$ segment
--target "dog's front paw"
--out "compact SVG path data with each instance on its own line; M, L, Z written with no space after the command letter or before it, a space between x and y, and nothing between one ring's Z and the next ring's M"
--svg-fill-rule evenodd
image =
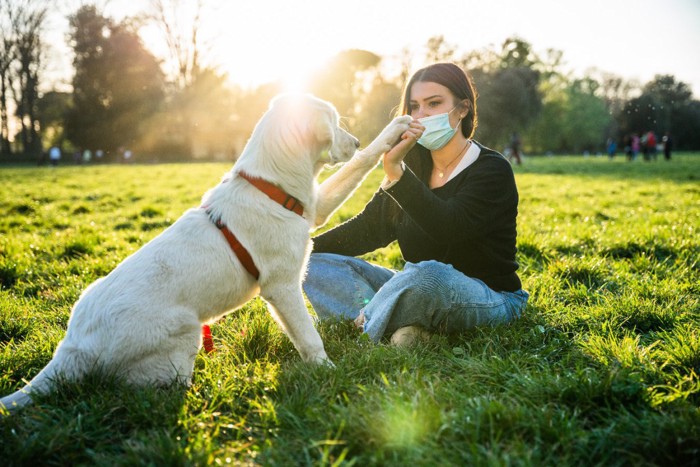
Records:
M367 157L378 157L391 149L399 140L402 134L408 130L412 117L406 115L394 118L365 150Z
M336 367L335 364L329 359L327 358L320 362L319 363L319 364L326 368L333 369L337 368Z
M413 120L411 116L406 115L404 116L395 117L382 131L372 144L376 143L380 146L379 150L382 154L392 148L399 140L402 134L408 130L410 122Z
M332 369L336 368L335 364L329 359L327 355L318 355L307 360L308 362L318 366L324 367Z
M413 119L410 115L404 115L402 116L396 117L386 126L377 139L381 139L384 138L383 142L393 147L399 139L403 133L409 129L409 125Z

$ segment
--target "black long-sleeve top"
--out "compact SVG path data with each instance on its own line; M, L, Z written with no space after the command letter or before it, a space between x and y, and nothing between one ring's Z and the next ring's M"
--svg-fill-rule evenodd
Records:
M511 165L502 155L475 142L480 147L480 154L474 162L441 187L430 190L428 183L432 168L432 160L428 151L417 145L405 158L406 170L400 180L385 190L380 188L361 213L342 224L314 238L314 252L326 252L354 256L367 253L397 240L404 259L414 263L427 260L435 260L451 265L468 276L479 279L496 291L518 291L522 286L517 274L516 249L516 219L519 198Z

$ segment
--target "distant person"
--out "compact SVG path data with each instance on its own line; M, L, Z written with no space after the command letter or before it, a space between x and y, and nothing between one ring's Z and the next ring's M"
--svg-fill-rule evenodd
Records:
M522 162L521 157L521 151L520 149L521 145L521 141L519 136L517 132L514 132L511 137L510 144L510 159L514 158L517 164L521 165Z
M104 153L105 152L101 149L97 149L95 153L96 162L99 163L101 163L103 159Z
M87 164L91 162L92 158L92 154L91 150L87 149L85 149L82 156L83 158L83 163Z
M49 151L49 158L51 166L55 167L58 166L59 162L61 158L61 150L60 148L56 146L52 146Z
M628 161L631 161L632 159L631 135L626 135L624 138L624 152Z
M520 317L528 300L528 293L522 289L516 258L516 221L518 206L518 193L511 165L502 155L472 140L477 120L476 92L467 74L454 63L438 63L417 71L406 84L399 108L400 113L415 118L397 144L383 156L384 181L361 213L315 238L304 289L319 318L350 318L375 343L386 337L395 345L408 345L424 339L432 333L458 333L474 327L506 324ZM396 240L406 263L401 271L384 268L356 257L387 245Z
M123 153L123 160L125 164L128 164L132 162L133 153L132 152L130 149L125 149Z
M606 145L606 148L609 159L613 159L615 157L617 149L617 144L614 138L608 138Z
M671 155L673 143L671 135L669 132L666 132L662 139L664 151L664 158L665 160L670 161L671 159Z
M646 135L645 142L644 155L644 159L648 161L652 160L656 160L656 136L653 131L649 131Z
M631 159L632 161L636 160L637 157L641 149L641 144L640 137L635 133L633 133L631 137Z

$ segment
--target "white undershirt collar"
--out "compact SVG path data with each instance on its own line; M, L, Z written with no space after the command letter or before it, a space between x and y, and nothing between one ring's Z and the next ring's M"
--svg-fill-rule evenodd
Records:
M465 155L452 172L445 183L449 182L453 178L468 167L477 160L481 150L479 146L472 141L471 144ZM399 180L390 181L385 177L380 186L382 189L387 190L397 183ZM405 165L403 161L400 163L405 172Z
M468 167L477 160L481 150L479 146L470 140L471 142L470 146L465 155L460 161L452 172L448 178L446 183L448 182L461 172Z

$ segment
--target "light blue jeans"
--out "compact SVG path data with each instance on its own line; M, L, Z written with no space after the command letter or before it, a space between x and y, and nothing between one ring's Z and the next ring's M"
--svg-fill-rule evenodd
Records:
M333 317L354 320L363 310L365 318L364 331L375 343L404 326L417 325L435 333L447 334L460 332L473 327L508 323L520 317L527 304L529 294L523 290L512 292L495 292L481 281L467 276L449 265L435 261L407 263L402 271L396 271L378 266L357 258L327 253L315 253L310 256L308 272L303 285L304 291L320 319Z

